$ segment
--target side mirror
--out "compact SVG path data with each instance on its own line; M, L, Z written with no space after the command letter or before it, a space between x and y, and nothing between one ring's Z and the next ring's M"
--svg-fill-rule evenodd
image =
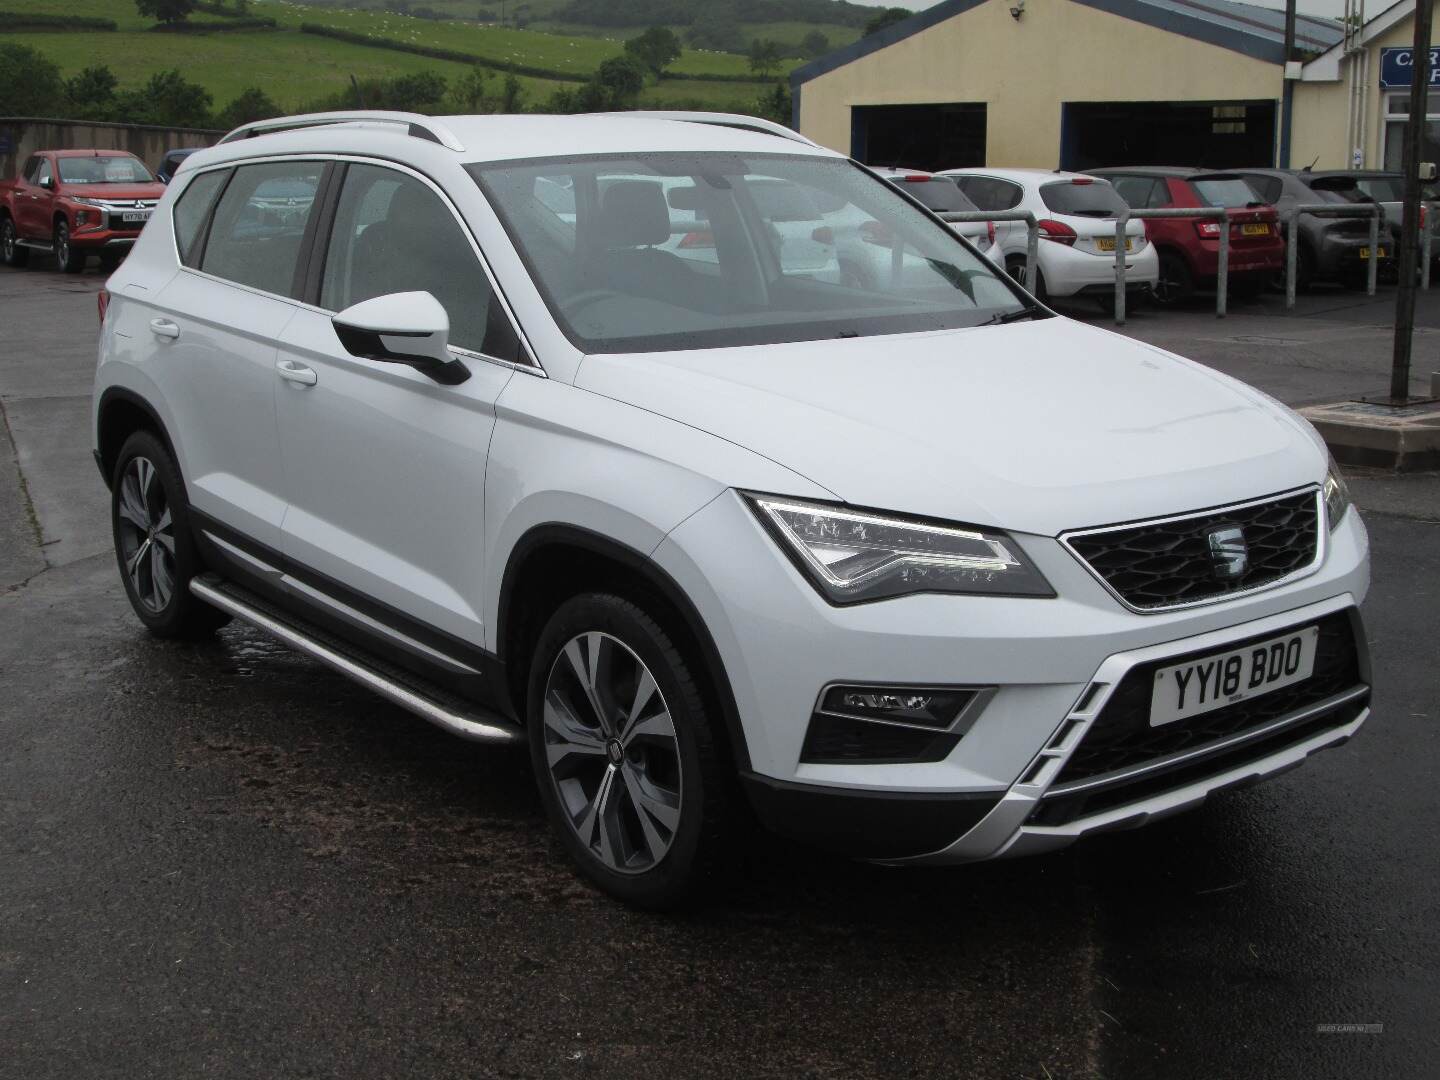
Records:
M46 189L53 189L54 183L52 177L47 176L41 178L38 182L39 186Z
M333 317L332 324L341 343L349 353L360 358L409 365L442 385L456 385L471 377L468 368L448 351L449 320L445 310L432 294L422 291L382 295L351 306Z

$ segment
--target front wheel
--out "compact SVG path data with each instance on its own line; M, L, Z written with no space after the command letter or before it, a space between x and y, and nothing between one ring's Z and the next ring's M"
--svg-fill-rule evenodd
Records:
M698 688L691 663L655 618L640 605L615 595L592 593L571 598L557 610L541 633L533 655L527 699L530 749L541 797L553 827L583 873L605 891L626 902L655 910L676 906L713 870L720 847L724 779L712 734L710 711Z
M1194 280L1189 265L1183 257L1173 252L1166 251L1160 254L1158 278L1153 288L1153 296L1157 306L1170 307L1191 297L1195 291Z
M189 580L204 569L191 532L188 507L179 472L164 444L149 430L132 434L122 446L112 478L111 504L114 545L124 587L136 615L153 632L162 637L197 637L207 635L229 621L229 616L202 602L189 591Z
M75 274L81 273L85 269L86 257L85 252L75 249L71 241L69 226L63 219L56 223L54 242L54 252L60 268L64 273Z
M28 262L29 250L20 245L17 231L13 220L7 215L0 217L0 260L6 265L13 267L22 267Z

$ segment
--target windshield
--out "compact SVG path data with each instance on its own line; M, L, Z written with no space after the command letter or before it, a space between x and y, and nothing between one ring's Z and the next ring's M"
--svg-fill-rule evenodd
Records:
M887 177L891 183L905 191L923 203L928 208L939 213L975 211L977 207L959 188L953 180L940 177L911 179L901 176Z
M1020 294L956 236L867 171L844 160L807 156L661 153L629 156L583 156L467 166L498 213L561 329L585 352L669 351L901 333L979 325L1025 311Z
M1052 182L1040 187L1040 196L1046 207L1056 213L1103 218L1112 217L1129 207L1109 183L1092 179Z
M1262 201L1246 181L1238 177L1211 177L1203 178L1193 177L1189 181L1191 187L1204 205L1213 207L1242 208Z
M128 183L144 183L153 182L153 178L149 171L138 159L126 156L87 156L83 157L59 157L58 162L60 176L63 182L85 184Z

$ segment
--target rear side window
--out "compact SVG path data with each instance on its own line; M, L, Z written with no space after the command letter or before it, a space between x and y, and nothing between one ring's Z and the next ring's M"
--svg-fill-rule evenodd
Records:
M1019 205L1023 193L1019 185L996 178L977 176L964 176L956 179L963 193L981 210L996 211L1010 210Z
M1083 182L1061 181L1040 186L1040 194L1042 201L1049 210L1056 213L1090 217L1109 217L1129 208L1126 203L1109 183L1098 181Z
M1256 193L1260 201L1271 204L1276 203L1283 195L1283 182L1278 178L1261 175L1246 175L1244 178L1246 182Z
M198 261L199 251L198 245L204 224L217 195L223 186L231 170L224 169L200 174L188 185L177 201L173 213L173 220L176 242L181 261L186 266L195 266Z
M283 296L295 296L294 279L304 237L324 167L322 162L302 161L239 166L217 204L199 269L221 278Z
M370 165L349 166L336 210L321 286L321 306L336 312L376 296L413 291L430 292L446 310L450 324L449 343L459 348L511 361L520 361L518 340L461 225L444 201L422 181L396 170Z
M1116 176L1110 178L1115 191L1131 209L1159 207L1165 205L1164 195L1167 194L1164 183L1155 177L1139 176Z
M1250 184L1240 177L1213 177L1197 178L1189 180L1192 189L1204 205L1213 207L1242 208L1252 203L1260 201Z
M907 180L902 176L887 177L892 184L916 198L928 208L937 212L964 212L973 211L978 208L953 181L945 178L928 178L917 180Z

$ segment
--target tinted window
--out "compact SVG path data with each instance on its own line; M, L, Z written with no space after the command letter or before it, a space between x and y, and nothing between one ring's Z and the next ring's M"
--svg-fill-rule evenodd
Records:
M198 251L196 246L203 225L218 194L229 174L229 170L224 169L200 174L189 184L179 198L174 208L173 219L176 242L182 263L193 267Z
M150 183L154 179L147 168L138 159L127 156L88 156L84 157L62 157L57 160L61 179L67 183L94 184L105 184Z
M1364 203L1372 200L1359 188L1353 177L1310 177L1306 182L1311 191L1320 197L1318 201L1342 203Z
M1189 180L1189 185L1204 205L1213 207L1242 208L1252 203L1260 201L1249 183L1238 177L1213 177L1197 178Z
M1128 208L1126 203L1109 183L1097 180L1088 182L1063 181L1046 184L1040 187L1040 198L1047 208L1056 213L1090 217L1110 217Z
M976 176L965 176L957 178L962 191L981 210L1001 211L1015 208L1021 200L1022 190L1018 185L996 178Z
M890 182L917 199L930 209L939 212L956 212L971 211L979 209L953 181L945 178L929 178L921 180L907 180L902 177L887 177Z
M1279 178L1260 175L1247 175L1243 177L1246 182L1256 193L1262 202L1274 204L1283 196L1283 183Z
M661 153L613 157L591 156L468 166L503 221L556 321L578 347L594 353L726 347L974 326L1019 309L1018 297L997 273L954 234L867 170L830 158L779 154ZM574 213L553 210L555 187L574 192Z
M321 306L336 312L379 295L417 291L429 292L445 307L450 323L449 343L460 348L510 360L518 359L518 342L495 298L491 286L464 230L444 201L423 182L397 170L355 164L348 169L337 208L322 281Z
M1163 205L1157 198L1157 189L1163 188L1163 182L1153 177L1135 176L1111 176L1110 179L1116 192L1130 208L1135 209Z
M284 296L294 296L293 282L301 248L324 166L321 162L303 161L239 166L219 201L202 258L201 269L222 278Z
M1404 200L1404 184L1401 176L1393 177L1367 177L1357 178L1356 182L1358 187L1373 199L1383 202L1398 202Z

